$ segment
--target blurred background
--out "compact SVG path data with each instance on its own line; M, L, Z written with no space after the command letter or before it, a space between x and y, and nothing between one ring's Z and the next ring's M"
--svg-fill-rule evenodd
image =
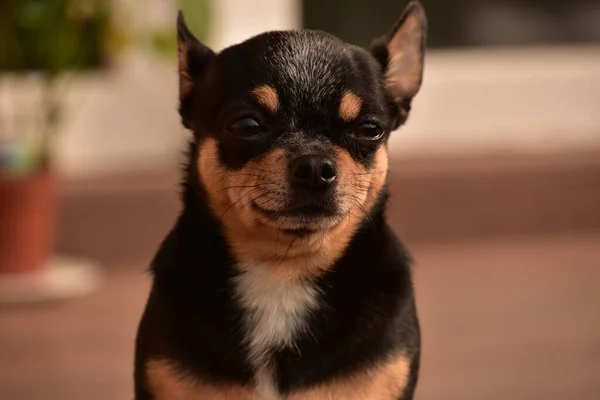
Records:
M600 399L600 54L600 1L590 0L423 0L429 16L430 36L423 89L416 98L408 125L392 135L390 220L414 254L416 287L423 332L422 372L417 398L425 400L561 399ZM178 212L178 173L187 134L181 127L177 111L175 14L182 7L191 30L216 51L266 30L304 27L325 30L364 47L394 24L407 2L400 0L3 0L0 4L0 400L130 399L132 395L132 359L135 330L150 286L146 267Z

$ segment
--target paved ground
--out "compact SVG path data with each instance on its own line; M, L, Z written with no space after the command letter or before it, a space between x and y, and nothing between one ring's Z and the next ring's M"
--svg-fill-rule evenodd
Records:
M493 400L497 399L528 400L595 400L600 398L600 249L600 233L587 235L536 238L524 237L482 242L412 247L416 260L416 282L424 339L422 377L417 398L421 400ZM131 398L132 345L136 324L145 300L148 283L141 264L111 271L105 287L97 294L74 302L31 309L0 309L0 400L98 400Z
M600 120L597 116L597 106L600 102L600 46L540 47L428 51L423 87L414 102L409 123L391 136L390 147L392 155L403 157L427 154L448 155L514 153L535 154L569 150L576 151L600 148ZM70 176L92 176L99 173L140 168L159 167L176 163L189 133L183 131L177 111L177 79L175 59L164 62L139 51L123 55L110 71L77 76L69 82L65 123L57 142L56 164L61 172ZM277 6L260 6L266 13L246 13L239 2L217 2L227 9L227 22L216 33L229 43L251 35L245 29L264 31L266 27L288 22L270 20L274 13L282 12L289 0L268 0ZM32 90L9 80L3 83L16 85L10 96L27 96ZM248 21L259 17L258 26ZM0 117L3 104L0 92ZM133 21L138 20L139 9Z

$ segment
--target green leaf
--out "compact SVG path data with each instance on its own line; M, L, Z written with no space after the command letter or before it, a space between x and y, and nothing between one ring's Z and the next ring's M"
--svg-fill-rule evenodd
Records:
M187 25L193 34L201 41L207 41L208 36L211 12L210 5L210 1L206 0L181 0L181 8L184 14Z

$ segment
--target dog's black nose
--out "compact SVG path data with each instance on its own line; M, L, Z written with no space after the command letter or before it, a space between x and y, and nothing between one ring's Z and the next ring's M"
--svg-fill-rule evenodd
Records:
M326 189L332 185L336 181L337 175L336 167L333 161L326 157L318 155L307 155L296 158L292 161L290 165L291 182L296 187L304 189L313 189L321 190Z

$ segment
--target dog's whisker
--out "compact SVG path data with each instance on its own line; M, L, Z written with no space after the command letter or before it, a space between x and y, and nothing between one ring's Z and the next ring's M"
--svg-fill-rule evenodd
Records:
M347 185L350 186L350 187L358 190L367 191L370 189L370 186L353 185Z
M229 186L225 187L211 193L217 193L231 189L240 188L259 188L266 189L266 188L271 186L275 186L276 189L279 188L280 184L276 182L262 182L252 185L237 185ZM270 190L273 191L272 187Z
M275 254L279 253L278 252L279 239L281 231L281 229L279 226L277 229L277 233L275 249Z
M290 241L283 256L282 256L280 261L278 265L278 267L281 266L287 257L288 254L291 248L297 239L296 237L295 237L290 240Z
M354 176L358 176L373 175L384 174L388 172L387 170L385 171L374 171L370 172L352 173L348 175Z
M255 174L247 172L241 172L237 173L233 173L230 175L236 177L245 176L258 177L262 177L262 174Z
M258 185L235 185L233 186L228 186L212 192L210 192L214 194L218 193L232 189L241 188L257 188L260 186Z
M320 244L317 250L316 251L317 253L320 252L321 249L324 243L325 239L325 230L321 230L321 237Z
M255 171L265 173L273 174L275 171L258 167L256 166L251 166L244 169L245 172L251 172Z
M353 199L354 204L360 209L369 223L374 232L375 230L376 232L376 227L367 211L364 207L353 194L351 196Z
M259 195L258 195L251 199L242 206L242 208L244 208L248 206L252 203L259 199L270 196L270 194L268 193L263 193Z
M246 196L256 191L260 190L260 188L255 188L247 192L241 194L239 199L238 199L230 204L221 215L220 218L221 221L229 210L230 210L244 198L244 196Z

